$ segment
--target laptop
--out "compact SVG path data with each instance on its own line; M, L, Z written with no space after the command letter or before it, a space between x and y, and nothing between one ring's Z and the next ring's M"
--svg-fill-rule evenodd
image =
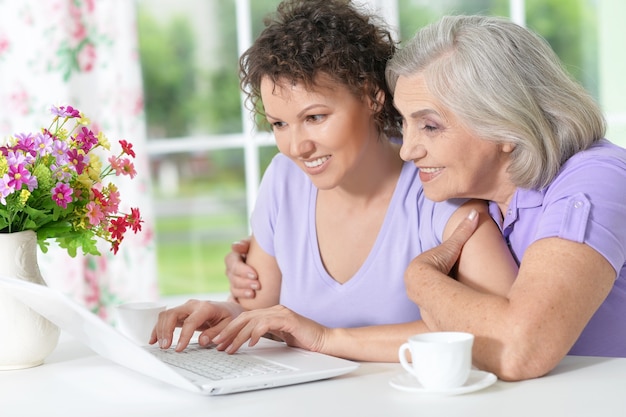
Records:
M358 363L322 354L288 346L284 343L264 338L254 347L243 347L233 355L210 348L190 345L185 351L178 353L171 348L165 351L155 346L139 346L101 319L60 291L49 287L13 278L0 277L0 288L4 288L13 296L85 344L96 353L122 366L180 388L205 395L218 395L276 387L325 379L348 373L358 368ZM225 364L231 360L261 362L265 363L269 373L257 374L257 366L245 375L231 378L226 375L208 378L198 374L201 362ZM177 365L169 364L165 361L182 362ZM246 369L247 365L237 366Z

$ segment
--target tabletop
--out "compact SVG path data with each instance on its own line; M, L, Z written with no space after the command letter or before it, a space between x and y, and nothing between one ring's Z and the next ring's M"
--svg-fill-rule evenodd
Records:
M504 416L626 416L626 358L567 357L549 374L541 378L518 382L498 382L482 390L457 396L436 396L400 391L390 386L389 381L403 371L397 363L362 363L358 370L336 378L286 387L212 397L187 392L134 372L97 355L78 340L63 333L59 344L43 365L29 369L0 372L0 415L4 417L21 417L159 416L178 417L213 416L316 416Z

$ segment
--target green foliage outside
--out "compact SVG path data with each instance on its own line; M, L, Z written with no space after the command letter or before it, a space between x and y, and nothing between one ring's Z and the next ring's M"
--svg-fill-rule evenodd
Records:
M596 49L597 41L597 17L596 8L592 0L526 0L526 26L544 37L557 53L569 72L585 86L597 98L598 59ZM424 2L412 0L398 0L400 12L400 36L402 41L410 38L420 28L436 20L443 14L477 14L503 16L509 16L509 0L441 0L437 2Z
M190 124L197 109L193 109L193 96L195 89L195 70L193 66L193 56L194 46L193 35L186 20L183 16L173 16L169 23L161 25L144 7L139 7L138 22L139 37L145 100L146 118L149 134L165 137L173 137L184 136L188 134Z

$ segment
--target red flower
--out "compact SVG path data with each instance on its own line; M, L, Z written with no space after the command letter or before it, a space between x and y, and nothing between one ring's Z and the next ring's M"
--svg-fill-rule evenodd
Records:
M108 230L111 234L111 238L120 242L122 241L125 233L128 226L128 223L125 216L121 216L111 220L111 224Z
M132 149L133 145L125 140L120 140L119 142L122 148L124 154L126 154L135 158L136 155L135 154L134 150Z
M142 228L141 224L143 221L140 216L140 212L138 208L131 208L131 214L126 215L126 219L128 224L135 233L142 230L140 229Z

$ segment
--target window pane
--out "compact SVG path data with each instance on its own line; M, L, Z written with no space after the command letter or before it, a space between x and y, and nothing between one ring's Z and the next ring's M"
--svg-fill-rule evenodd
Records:
M153 181L153 195L157 217L156 221L159 285L163 295L204 292L226 291L228 283L224 275L223 257L230 249L231 242L248 235L248 223L245 188L244 141L238 77L236 0L207 1L203 0L138 0L138 26L145 97L147 131L151 147L151 170ZM262 29L262 16L276 7L278 0L253 0L251 6L254 37ZM264 170L276 150L275 146L263 146L260 150L260 169ZM169 150L154 152L155 144L165 144ZM225 134L233 134L233 144L223 138Z

